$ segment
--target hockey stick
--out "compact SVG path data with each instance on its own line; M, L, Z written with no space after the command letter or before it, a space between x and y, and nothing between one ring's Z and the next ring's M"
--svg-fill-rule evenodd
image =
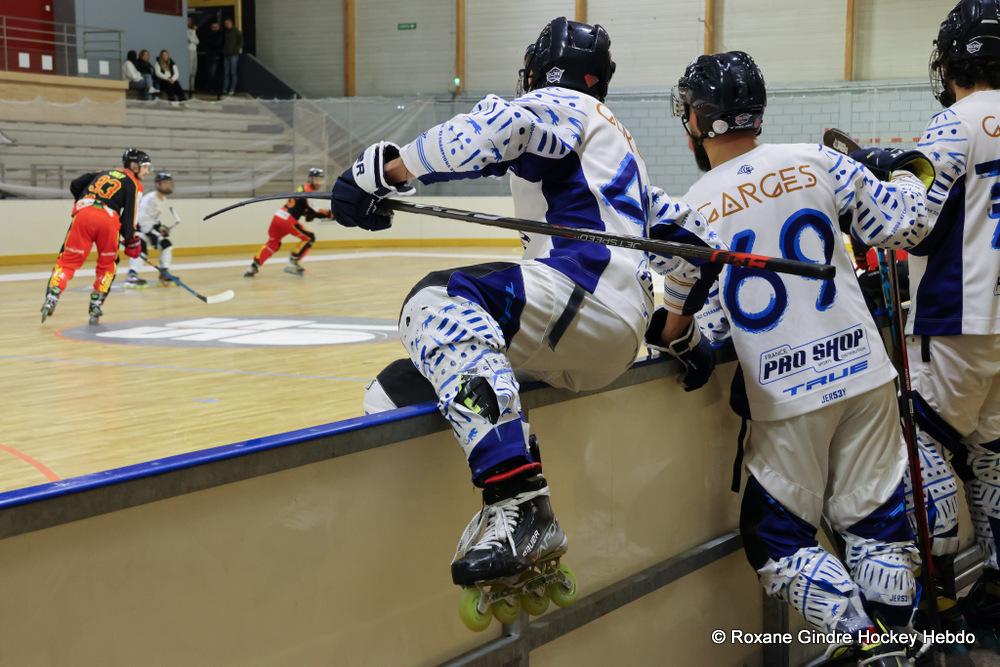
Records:
M888 277L887 304L894 361L900 380L899 405L901 422L907 453L919 543L919 549L923 564L921 571L924 589L927 595L929 616L933 631L938 634L942 628L934 580L934 564L932 558L932 541L929 527L913 413L912 388L905 337L905 321L902 311L895 251L891 250L884 252L879 250L877 254L881 272L885 271ZM848 155L861 147L844 131L837 129L827 129L823 135L823 145ZM934 649L940 657L941 644L934 644Z
M174 224L168 227L168 230L172 230L181 224L181 221L179 217L176 213L173 207L168 207L173 218L174 218L175 222Z
M158 270L161 276L173 282L180 287L184 289L206 304L214 304L228 301L234 298L235 294L233 290L226 290L218 294L205 296L194 290L175 275L171 273L165 268L153 263L146 254L141 254L141 259Z
M834 279L836 267L826 264L819 264L758 255L749 253L715 250L694 245L626 235L619 235L595 230L574 228L518 218L500 216L429 204L420 204L387 199L380 202L382 207L392 210L457 220L517 231L572 239L601 244L606 246L648 251L655 254L676 256L716 264L727 264L796 275L823 280ZM296 198L312 198L329 197L331 193L309 192L262 196L236 203L213 212L203 218L207 220L230 210L246 205L263 201Z

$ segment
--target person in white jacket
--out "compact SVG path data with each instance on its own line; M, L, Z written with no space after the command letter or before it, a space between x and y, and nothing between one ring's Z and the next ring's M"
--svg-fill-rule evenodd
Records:
M160 53L154 64L154 72L158 80L161 91L169 98L171 102L183 102L186 98L185 92L179 82L179 70L175 62L172 60L168 51L164 49Z
M197 48L200 42L198 37L194 18L189 16L187 24L187 39L189 58L189 84L188 91L190 95L194 95L196 77L198 66L198 57Z
M154 87L152 76L148 74L141 73L137 67L137 52L131 49L126 55L126 59L122 65L123 78L128 82L129 88L138 91L143 100L149 100L151 95L160 92Z

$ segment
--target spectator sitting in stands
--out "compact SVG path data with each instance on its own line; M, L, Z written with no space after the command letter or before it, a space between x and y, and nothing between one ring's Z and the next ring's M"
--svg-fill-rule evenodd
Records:
M147 100L151 99L151 95L160 92L153 86L153 79L151 74L144 74L140 72L136 51L130 50L127 54L126 59L123 63L122 70L124 78L128 81L129 89L138 91L142 100Z
M152 64L150 61L150 52L144 49L139 52L138 57L134 64L141 75L149 75L150 79L153 83L153 87L157 88L154 69Z
M185 93L179 81L179 70L177 66L171 58L169 52L165 49L160 52L158 59L155 61L154 71L156 76L159 80L160 87L164 94L169 98L171 102L183 102L186 98Z

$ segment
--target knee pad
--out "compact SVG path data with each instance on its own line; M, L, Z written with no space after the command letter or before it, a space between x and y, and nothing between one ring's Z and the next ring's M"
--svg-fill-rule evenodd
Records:
M969 463L973 478L966 483L967 498L970 512L974 526L977 542L984 553L986 565L994 569L998 569L998 550L997 539L1000 534L1000 455L979 445L969 445Z
M391 363L378 374L368 385L364 398L364 414L372 414L397 408L436 400L437 398L433 385L423 377L409 359L399 359Z
M859 589L866 608L872 611L877 611L891 625L903 627L909 624L916 602L916 583L913 572L921 561L916 546L911 542L886 542L858 537L845 532L845 563Z
M159 249L164 250L169 249L173 245L170 239L164 238L159 242Z
M310 245L314 243L316 241L316 237L315 233L311 232L307 232L306 234L308 238L308 242Z
M815 527L789 511L767 492L755 477L749 476L741 505L740 529L747 558L752 567L759 571L768 561L777 561L790 556L805 548L818 547Z
M958 494L957 481L953 468L943 457L930 437L922 431L917 431L917 441L928 521L932 536L932 555L945 555L957 553L959 545L958 534ZM908 467L904 475L906 510L912 532L916 535L917 529L910 475Z

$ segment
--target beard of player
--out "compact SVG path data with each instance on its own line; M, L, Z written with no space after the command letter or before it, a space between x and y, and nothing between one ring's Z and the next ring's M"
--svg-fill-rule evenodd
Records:
M713 168L707 152L703 144L703 140L699 139L689 138L689 145L694 155L697 167L703 172L708 172Z

